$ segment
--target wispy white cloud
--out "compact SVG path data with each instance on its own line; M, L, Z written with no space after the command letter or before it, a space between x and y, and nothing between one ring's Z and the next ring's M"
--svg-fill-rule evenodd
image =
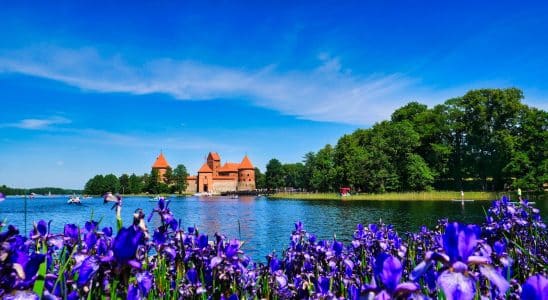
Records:
M201 64L193 61L178 61L170 59L155 59L142 64L131 63L119 56L103 56L92 48L69 49L49 46L42 46L18 50L0 52L0 72L13 72L52 79L87 90L98 92L120 92L136 94L165 93L182 100L204 100L218 98L244 98L249 100L255 105L272 109L304 119L366 125L385 118L396 108L411 100L419 100L427 104L440 102L458 94L453 91L436 91L422 87L419 80L400 74L372 74L367 76L355 75L348 69L344 69L338 58L323 54L319 55L320 63L316 68L309 70L280 71L274 66L251 70ZM36 127L41 126L35 121Z
M35 118L23 119L17 122L13 123L0 124L0 127L13 127L22 129L33 130L40 130L47 129L54 125L67 124L71 123L71 120L61 117L57 116L53 116L48 118L40 119Z
M196 150L209 151L212 149L221 149L218 151L234 151L241 150L237 146L222 143L205 138L198 137L187 134L183 137L179 137L172 135L158 135L130 134L89 128L85 129L78 129L66 128L57 130L54 132L64 139L69 140L75 144L98 145L110 147L119 147L139 149L148 149L159 150L163 148L173 150Z

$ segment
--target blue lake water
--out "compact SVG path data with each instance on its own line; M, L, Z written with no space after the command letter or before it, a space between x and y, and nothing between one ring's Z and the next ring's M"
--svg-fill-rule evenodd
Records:
M484 211L492 204L488 201L467 202L462 207L460 202L409 201L377 201L275 200L264 197L242 197L235 199L224 197L199 198L195 197L173 197L169 206L176 218L180 219L184 228L195 225L200 231L212 237L216 231L230 238L245 240L244 251L256 260L264 261L264 256L274 250L280 253L288 244L290 234L296 221L302 221L306 230L317 235L321 239L331 239L335 234L338 240L349 242L357 223L365 224L382 221L386 224L393 224L401 234L407 231L417 231L421 225L434 226L438 219L447 217L451 220L469 223L479 223L484 221ZM110 226L115 228L115 214L111 204L103 204L102 198L83 199L83 205L67 205L68 197L39 197L27 201L26 218L27 232L31 230L33 222L42 219L47 221L51 220L51 230L55 233L61 233L65 223L74 223L82 227L86 221L93 215L95 221L101 219L101 226ZM0 202L0 219L15 225L23 232L25 225L25 202L23 198L8 197L5 201ZM142 208L148 216L157 203L143 197L126 197L123 201L122 215L125 226L132 222L132 214L138 208ZM548 218L548 200L536 203L544 219ZM148 226L152 229L158 220L153 218Z

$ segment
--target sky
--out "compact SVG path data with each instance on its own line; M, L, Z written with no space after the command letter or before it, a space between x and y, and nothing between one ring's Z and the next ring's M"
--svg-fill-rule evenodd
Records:
M0 185L25 188L49 186L82 189L88 179L97 174L147 174L157 155L162 151L171 165L184 164L191 174L196 173L209 151L218 151L223 161L239 162L246 153L254 164L263 170L270 159L276 158L285 163L299 162L308 151L317 151L327 143L335 144L341 136L389 118L393 110L411 101L416 101L432 106L476 88L518 87L524 91L524 104L548 109L548 2L484 1L312 1L237 2L233 1L116 1L5 1L0 4Z

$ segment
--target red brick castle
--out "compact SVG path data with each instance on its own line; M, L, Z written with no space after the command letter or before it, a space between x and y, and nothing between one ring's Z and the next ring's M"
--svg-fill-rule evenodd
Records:
M191 176L187 177L188 186L186 191L190 193L201 193L206 192L216 194L225 192L246 191L255 190L255 169L246 154L240 163L225 162L221 167L221 160L219 154L215 152L210 152L207 157L206 163L204 163L198 171L197 176Z

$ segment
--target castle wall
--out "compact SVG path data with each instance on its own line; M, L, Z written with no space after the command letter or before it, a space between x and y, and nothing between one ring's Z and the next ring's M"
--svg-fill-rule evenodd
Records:
M187 185L186 192L189 193L196 193L197 191L197 179L195 178L191 178L193 179L187 179Z
M219 193L236 191L237 187L237 181L235 180L214 180L213 185L213 192L215 193Z

